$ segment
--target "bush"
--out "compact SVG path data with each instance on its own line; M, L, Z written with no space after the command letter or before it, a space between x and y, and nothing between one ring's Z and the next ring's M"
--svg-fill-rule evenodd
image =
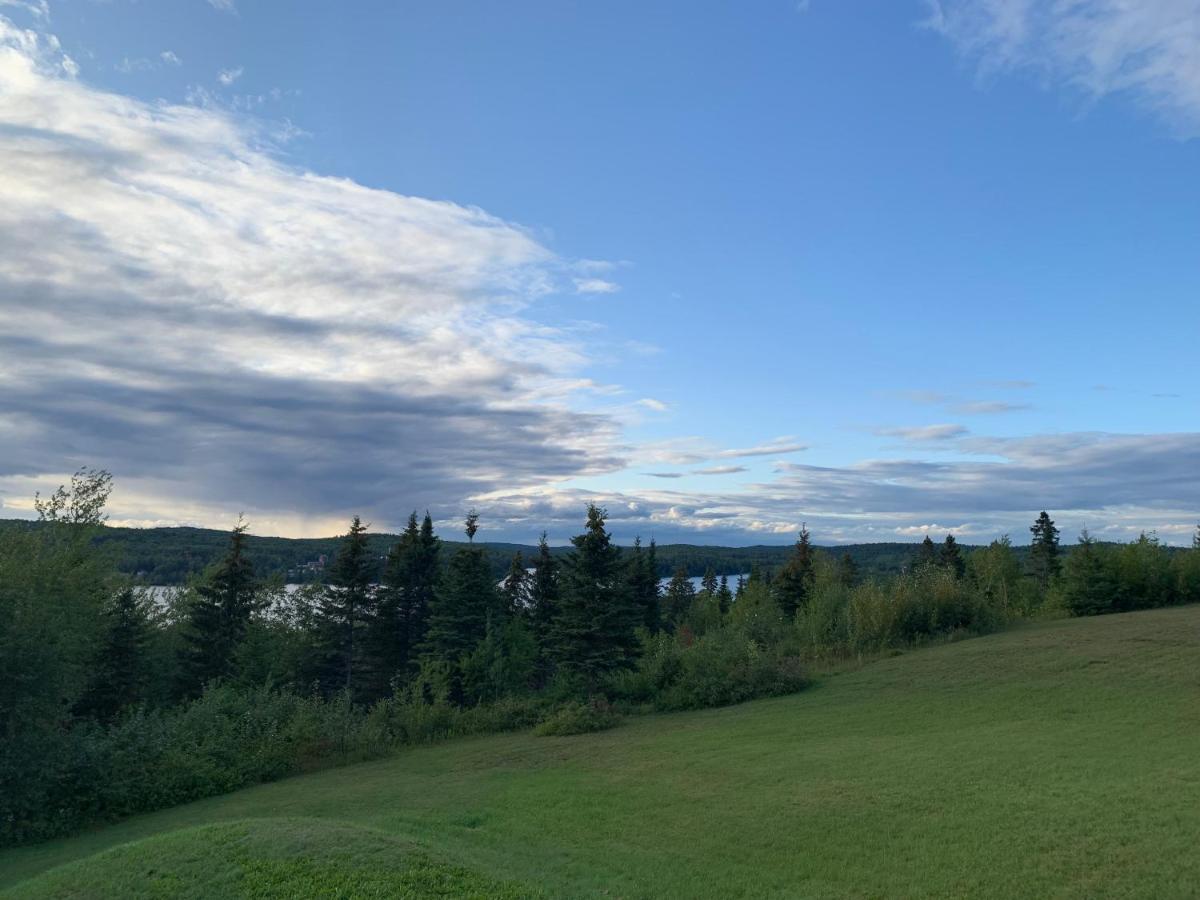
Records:
M608 701L602 697L593 697L586 703L575 701L564 704L535 727L534 732L540 736L564 736L595 732L612 728L619 722L620 716Z

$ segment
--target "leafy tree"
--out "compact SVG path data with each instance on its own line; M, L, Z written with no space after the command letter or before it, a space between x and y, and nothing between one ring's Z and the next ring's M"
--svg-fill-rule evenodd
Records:
M564 566L560 604L554 622L551 649L559 671L593 689L605 674L632 664L637 652L636 627L645 612L636 607L626 579L626 574L619 548L614 545L605 527L606 511L592 503L588 505L586 531L572 539L574 550L568 557Z
M240 517L230 536L229 546L225 556L196 587L196 598L191 606L184 634L185 641L180 671L182 693L186 696L197 696L209 682L233 675L237 650L244 638L251 618L256 609L260 587L252 565L245 553L245 539L247 524Z
M686 569L680 565L676 570L666 589L664 597L664 617L666 625L673 630L678 628L684 621L696 598L696 592Z
M353 700L365 700L368 678L360 677L356 682L356 668L365 656L363 642L359 639L368 621L374 618L374 592L371 584L373 567L368 549L367 528L356 515L331 567L329 583L323 591L316 610L319 655L318 664L318 679L326 692L346 691Z
M970 578L989 602L996 602L1003 608L1008 609L1015 605L1021 577L1021 568L1008 536L1006 535L987 546L972 553L967 562Z
M1178 554L1175 559L1175 565L1177 572L1178 590L1181 602L1188 603L1200 603L1200 527L1193 537L1192 547L1188 550Z
M1059 545L1059 532L1046 511L1042 511L1030 530L1032 537L1029 560L1029 571L1042 590L1046 590L1051 580L1060 572Z
M843 586L848 588L854 586L858 581L858 568L853 558L849 552L844 552L838 563L837 574L837 581Z
M953 574L955 578L961 579L965 576L966 564L959 546L953 534L947 534L939 555L939 564Z
M124 709L144 701L147 676L146 646L150 636L150 622L146 601L131 588L127 587L116 593L104 611L103 641L93 664L91 682L79 705L79 713L105 721L111 721Z
M806 526L802 526L799 537L792 555L780 571L773 585L777 605L786 618L793 619L797 611L806 605L811 593L815 577L812 548L809 533Z

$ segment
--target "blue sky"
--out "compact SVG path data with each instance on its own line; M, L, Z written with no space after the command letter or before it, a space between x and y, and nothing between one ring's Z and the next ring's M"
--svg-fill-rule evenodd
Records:
M1200 330L1200 51L1193 0L1148 0L1133 10L1089 0L1071 8L1036 0L797 4L495 3L176 3L0 2L10 69L0 86L0 157L26 161L7 176L16 203L0 227L27 237L37 219L62 246L0 267L11 297L0 331L12 353L0 432L18 448L0 475L0 514L28 515L28 496L81 464L105 465L118 475L115 520L221 525L244 508L259 532L326 534L354 511L387 528L424 505L448 522L474 504L492 538L566 537L590 498L609 506L617 535L732 543L788 541L802 520L824 541L916 539L952 529L971 542L1024 530L1043 505L1067 527L1125 539L1144 527L1186 543L1200 513L1195 350ZM74 197L48 159L74 170L121 153L120 178L85 179ZM154 333L149 349L122 358L111 349ZM206 248L158 246L153 236L179 233ZM55 373L54 391L28 384L38 366ZM368 359L351 364L357 334L370 341ZM36 112L52 99L67 111L48 122ZM413 232L389 244L398 220ZM111 307L87 300L101 285Z

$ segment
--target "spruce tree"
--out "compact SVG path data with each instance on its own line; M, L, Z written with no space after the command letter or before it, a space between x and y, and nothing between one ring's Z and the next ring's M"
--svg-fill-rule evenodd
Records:
M346 691L354 701L369 699L372 672L357 672L366 655L362 639L367 622L376 620L375 593L371 583L373 568L368 549L367 528L355 515L349 531L343 540L331 569L329 582L322 593L316 610L319 653L317 674L322 687L328 693Z
M128 586L116 594L104 611L104 639L94 663L90 684L79 705L79 713L110 722L124 709L144 700L147 677L146 645L150 635L149 615L145 602Z
M927 533L919 547L912 565L912 570L916 572L928 567L937 566L940 562L940 556L935 544Z
M612 543L611 536L605 529L606 511L589 503L585 532L571 539L575 549L568 557L563 571L561 600L554 623L551 648L558 669L569 677L577 679L584 688L595 689L605 674L631 664L636 659L637 641L635 630L643 612L636 607L628 585L620 549Z
M556 616L560 597L559 564L551 552L547 540L547 534L543 532L539 541L538 553L533 562L533 570L528 580L529 618L532 632L538 651L538 671L543 680L549 675L552 663L549 651L553 623Z
M1059 573L1061 565L1059 557L1059 531L1046 511L1042 511L1030 530L1032 535L1029 562L1029 570L1041 589L1045 590L1053 578Z
M406 679L414 667L418 648L424 640L428 609L437 575L438 540L433 534L431 518L427 512L423 524L419 526L415 510L409 517L406 527L399 540L389 552L369 629L373 691L378 697L390 693L394 681Z
M714 597L717 593L718 583L716 573L711 566L707 566L701 581L701 590L706 593Z
M518 550L512 558L509 570L502 584L501 590L504 610L509 614L523 614L528 608L528 592L527 581L528 575L522 553Z
M781 570L774 583L774 595L777 604L787 619L792 619L798 610L806 605L809 598L815 576L810 536L807 527L803 525L793 553Z
M727 575L722 574L718 588L716 593L719 611L722 617L726 616L729 612L734 598L732 593L729 587Z
M190 608L184 635L183 657L181 661L182 692L187 696L197 696L207 683L234 675L237 648L245 637L250 620L257 607L261 586L255 577L252 563L245 554L245 535L248 525L240 517L231 534L229 548L224 558L210 571L196 588L196 599Z
M636 537L627 564L627 576L629 588L635 605L641 612L639 624L646 628L650 633L656 633L660 627L659 597L656 556L656 548L652 540L649 550L643 550L640 537Z
M964 576L966 569L966 564L956 540L952 534L947 534L939 556L939 564L951 572L957 580Z
M436 587L430 610L424 657L447 667L452 674L452 695L455 700L462 700L461 664L486 636L490 620L496 628L503 623L502 609L503 603L484 551L472 543L477 527L477 515L472 511L467 517L465 530L469 540L468 545L459 548L451 558L449 565Z
M853 558L849 552L844 552L838 563L837 576L839 583L848 588L853 587L858 581L858 568Z
M1094 615L1113 611L1116 604L1118 590L1115 576L1109 562L1111 555L1084 529L1079 538L1078 544L1067 557L1063 574L1063 599L1066 606L1075 616Z
M664 618L667 625L671 630L676 630L684 621L690 611L696 599L696 591L685 567L681 565L676 570L666 589L664 597Z

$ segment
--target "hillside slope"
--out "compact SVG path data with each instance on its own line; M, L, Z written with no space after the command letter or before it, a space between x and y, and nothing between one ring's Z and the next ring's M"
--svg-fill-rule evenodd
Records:
M1050 623L901 655L832 676L804 694L719 710L635 719L614 731L572 738L538 738L525 734L480 738L410 751L391 759L307 776L143 817L82 836L0 855L0 885L15 885L15 896L71 896L67 889L106 883L119 856L85 857L130 841L213 822L269 817L318 819L336 831L348 823L418 844L466 878L483 877L540 888L552 896L942 896L1183 897L1200 890L1200 763L1200 606ZM186 838L153 865L174 865L192 841ZM29 882L19 883L59 864L80 861ZM374 896L367 866L361 896Z

